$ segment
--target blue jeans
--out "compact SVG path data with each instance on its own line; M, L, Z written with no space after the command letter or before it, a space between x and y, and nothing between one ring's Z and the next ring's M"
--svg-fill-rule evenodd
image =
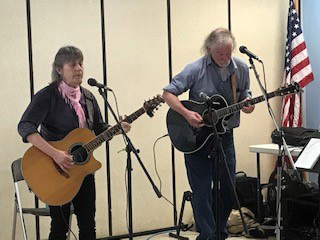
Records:
M192 154L185 154L185 160L187 171L188 179L193 193L192 198L192 204L197 231L200 233L196 240L208 240L206 239L215 240L219 230L222 239L228 238L227 227L227 220L235 202L235 198L227 171L223 159L219 166L220 180L220 196L219 200L220 218L219 222L220 224L220 229L216 230L216 221L214 217L214 199L215 193L213 183L215 176L214 160L216 160L219 156L208 157L212 150L212 142L205 145L202 149ZM233 132L228 132L220 136L222 140L222 144L226 158L227 163L233 182L235 182L235 162L236 164L233 136Z

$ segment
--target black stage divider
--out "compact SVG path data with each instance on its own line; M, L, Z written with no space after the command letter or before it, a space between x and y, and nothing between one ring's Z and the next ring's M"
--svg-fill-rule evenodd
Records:
M31 21L31 9L30 0L26 0L26 11L27 23L28 51L29 69L29 73L30 93L30 100L31 102L34 96L34 83L33 64L33 59L32 40ZM36 237L37 240L41 239L40 238L40 223L39 216L35 216ZM37 208L39 207L39 201L36 195L34 200L36 209Z
M110 159L109 142L106 142L106 167L107 189L107 195L108 217L108 223L109 235L112 235L112 211L111 190L111 186ZM105 25L104 4L104 0L100 0L100 6L101 24L102 46L102 57L103 79L104 85L108 86L107 85L107 74L106 53L106 42ZM108 125L109 121L108 116L108 111L106 103L104 102L105 117L105 121ZM108 97L108 91L106 91L106 97Z
M172 78L172 48L171 29L171 9L170 0L167 0L167 22L168 42L168 58L169 78L169 83L171 82ZM176 193L176 185L175 166L175 154L173 145L171 145L171 152L172 172L172 177L173 197L173 222L174 226L177 226L177 213L176 208L177 210Z
M231 0L228 0L228 30L231 31Z

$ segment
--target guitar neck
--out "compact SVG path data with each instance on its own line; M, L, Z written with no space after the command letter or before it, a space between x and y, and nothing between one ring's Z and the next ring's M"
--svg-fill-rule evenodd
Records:
M95 138L89 142L82 146L89 152L90 152L94 150L100 146L103 142L108 141L115 135L119 132L120 132L121 127L120 124L116 124L116 125L106 130L100 134ZM131 123L134 121L139 117L146 112L145 108L142 107L124 119L125 122Z
M252 105L256 104L265 100L264 96L263 95L252 99L231 105L221 109L219 109L216 111L219 119L223 117L234 113L239 111L245 106ZM269 99L279 95L275 92L277 91L269 93L266 94L268 100Z

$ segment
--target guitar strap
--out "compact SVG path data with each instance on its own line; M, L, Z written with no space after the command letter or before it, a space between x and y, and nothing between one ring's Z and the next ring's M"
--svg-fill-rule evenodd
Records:
M237 103L236 86L237 84L236 75L234 72L231 76L231 81L232 91L233 101L232 105L233 104Z
M87 89L83 88L82 87L84 97L85 99L87 111L85 111L87 114L86 118L88 126L86 126L90 129L92 128L94 120L94 116L95 112L94 109L92 96L91 96L89 91Z

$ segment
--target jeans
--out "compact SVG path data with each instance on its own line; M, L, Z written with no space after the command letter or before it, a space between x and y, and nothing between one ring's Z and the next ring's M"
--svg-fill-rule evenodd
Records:
M85 177L79 191L72 201L74 207L74 211L76 216L79 229L79 240L96 240L95 223L95 215L96 209L95 204L96 196L94 176L93 174L89 174L89 175ZM67 236L69 222L70 210L70 202L61 207L59 206L50 206L51 226L49 240L65 240Z
M193 193L192 196L192 204L197 232L198 231L200 233L196 240L215 240L219 230L222 239L228 238L227 227L227 220L235 202L235 198L228 174L223 159L219 165L220 183L220 194L219 203L220 217L219 221L220 225L220 229L216 229L216 220L214 216L214 209L215 204L214 199L215 194L213 181L214 181L216 170L214 166L214 160L218 160L218 156L213 155L210 159L208 156L212 151L212 142L209 142L201 149L195 153L191 154L185 154L185 161L189 183ZM236 164L233 136L233 132L228 132L220 136L222 140L222 145L226 156L226 160L231 176L233 183L235 182L235 162Z

